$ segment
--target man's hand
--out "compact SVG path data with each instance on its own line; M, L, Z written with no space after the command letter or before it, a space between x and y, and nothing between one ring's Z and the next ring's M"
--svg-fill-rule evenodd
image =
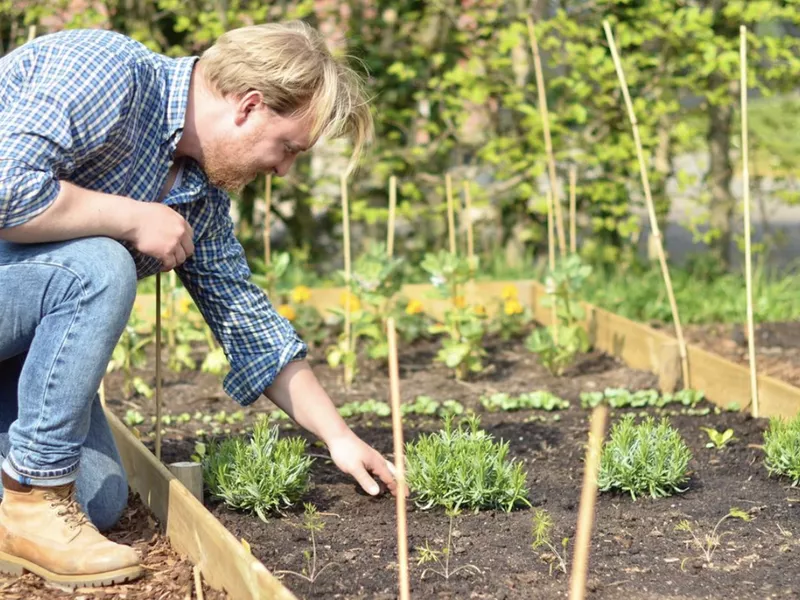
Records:
M380 487L369 473L375 474L394 496L397 492L397 483L393 475L394 471L394 465L386 460L382 455L367 444L354 433L350 432L332 439L328 443L328 449L335 464L341 471L352 476L367 493L374 496L380 493Z
M194 252L194 245L192 239L192 228L182 216L168 206L158 203L137 202L135 217L131 231L126 237L140 253L157 258L162 264L162 272L170 271L184 263Z

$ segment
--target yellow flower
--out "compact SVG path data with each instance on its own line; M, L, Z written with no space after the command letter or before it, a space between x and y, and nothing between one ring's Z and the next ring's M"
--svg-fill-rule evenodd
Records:
M296 318L296 312L293 307L287 304L283 304L278 307L278 313L285 318L291 321Z
M464 297L462 296L456 296L453 301L454 306L457 308L462 308L466 306L466 301Z
M523 313L523 309L522 305L518 301L514 299L506 300L504 307L504 311L507 316L511 316Z
M507 301L512 300L516 300L518 296L517 289L514 285L509 285L503 286L502 293L502 299Z
M293 302L300 304L307 302L310 298L310 289L305 286L301 285L294 288L291 293L291 298Z
M476 315L486 315L486 308L482 305L475 305L474 307L473 305L473 310Z
M359 311L361 307L360 302L357 296L351 293L349 294L350 298L350 311L353 312ZM340 302L342 307L346 308L347 304L348 292L342 292L340 296Z
M405 310L406 314L411 315L418 314L423 311L423 305L421 301L415 299L410 301L409 302Z
M179 312L182 314L186 314L189 312L192 305L192 301L191 298L185 297L180 299L179 306Z

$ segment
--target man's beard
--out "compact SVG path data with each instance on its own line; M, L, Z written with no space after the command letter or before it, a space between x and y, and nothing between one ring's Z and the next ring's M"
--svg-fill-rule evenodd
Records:
M202 168L211 184L230 193L240 193L243 188L257 177L257 173L237 166L244 164L244 160L237 160L237 152L226 153L221 144L215 145L209 144L203 148L203 163Z

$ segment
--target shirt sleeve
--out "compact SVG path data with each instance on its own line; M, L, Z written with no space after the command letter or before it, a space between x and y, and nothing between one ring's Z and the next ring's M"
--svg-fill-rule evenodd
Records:
M60 190L59 179L67 179L83 161L102 156L104 146L127 113L130 100L131 78L128 66L112 58L83 64L78 60L66 60L61 63L43 56L20 85L14 99L0 104L0 229L21 225L43 212L54 202Z
M232 368L223 381L224 391L241 405L246 406L256 401L287 364L307 357L308 348L287 319L279 315L263 290L250 281L250 273L243 248L235 236L229 212L230 201L227 195L214 195L213 200L198 204L201 210L213 212L211 224L195 243L195 253L176 271L223 349Z

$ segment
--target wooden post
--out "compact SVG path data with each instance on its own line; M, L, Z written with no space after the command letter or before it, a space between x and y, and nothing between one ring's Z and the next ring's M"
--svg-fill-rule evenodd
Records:
M555 253L554 214L552 198L552 194L550 190L547 191L548 215L548 247L549 267L551 274L555 269ZM546 284L552 302L551 306L553 339L558 345L559 335L559 329L557 305L557 298L554 292L550 290L552 282L549 280Z
M474 253L474 247L473 224L471 210L471 195L468 181L464 181L463 186L464 191L465 211L467 227L467 256L471 263Z
M199 502L203 503L203 469L201 463L187 461L171 463L168 467L169 471L186 487Z
M392 413L395 477L397 486L396 501L399 577L400 600L408 600L410 596L408 557L408 547L406 513L406 489L404 463L402 420L400 408L399 372L395 322L394 317L388 317L387 322L387 333L389 353L390 394Z
M161 353L162 348L161 331L161 312L162 308L161 297L161 274L159 271L156 275L156 289L155 293L156 313L156 338L155 342L156 372L156 424L155 447L155 456L160 462L161 458L161 445L162 439L161 432L162 424L161 371L161 364L162 360Z
M630 97L625 77L617 51L613 35L607 20L603 20L603 25L608 41L617 73L622 89L633 131L639 163L642 182L651 225L652 235L658 242L657 248L659 260L666 287L676 331L681 356L683 380L683 385L686 389L691 387L688 363L687 351L674 294L670 275L664 251L662 238L655 211L650 189L641 141L638 128L638 124Z
M526 18L531 48L533 53L535 73L536 77L540 112L543 128L548 165L549 178L556 218L560 256L566 256L566 246L560 200L558 196L554 157L549 122L549 115L543 74L534 25L532 18L528 14Z
M346 350L349 354L352 350L351 298L352 293L350 289L351 273L351 258L350 237L349 214L348 192L347 187L347 176L343 173L340 178L341 190L341 197L343 217L344 256L345 278L346 297L345 304L345 324ZM344 372L345 387L349 387L353 379L353 371L345 359Z
M446 191L447 211L448 224L449 242L450 253L456 256L455 218L454 220L454 204L452 190L452 183L451 176L448 172L445 176Z
M583 479L576 534L570 583L570 600L583 600L585 592L591 536L594 522L594 512L597 490L597 482L599 466L608 408L605 404L600 404L594 408L592 416Z
M101 381L98 392L101 405L104 409L107 406L106 401L105 389L104 378Z
M30 42L36 38L37 32L37 26L35 25L30 25L29 28L28 33L27 42Z
M745 246L746 301L748 340L748 347L750 368L751 412L754 418L759 418L759 401L757 379L757 368L755 352L755 344L753 306L751 230L750 203L748 141L747 54L747 29L743 24L740 28L741 97L742 161L744 225Z
M577 240L576 229L576 182L577 178L576 167L572 165L569 172L569 195L569 212L570 234L570 251L573 255L576 253Z
M272 174L266 174L265 191L265 218L263 234L263 238L265 257L265 263L268 267L271 263L271 208L272 200L271 196L272 182Z
M390 177L389 184L389 210L387 230L387 253L390 259L393 255L395 232L396 195L396 178L394 175Z

